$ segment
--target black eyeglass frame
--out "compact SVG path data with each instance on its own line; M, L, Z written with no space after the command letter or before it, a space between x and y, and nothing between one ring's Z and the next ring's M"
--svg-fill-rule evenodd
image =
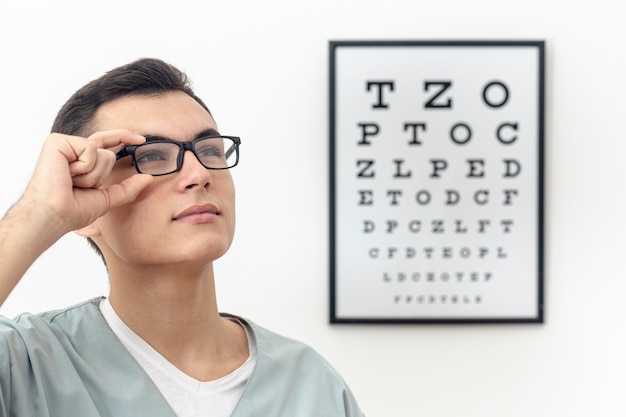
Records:
M116 161L127 156L131 156L135 168L138 173L143 174L137 163L135 153L136 149L146 145L157 143L171 143L179 146L179 151L177 157L175 169L166 173L156 174L149 174L147 175L158 176L168 175L177 172L181 169L184 158L185 151L190 150L201 165L207 169L214 170L223 170L235 167L239 162L239 147L241 143L240 137L223 135L210 135L197 138L191 141L181 142L169 139L157 139L151 140L139 145L129 145L116 153ZM220 138L229 139L233 141L233 145L225 151L225 156L227 160L234 150L236 153L234 162L231 166L221 168L207 167L196 153L195 148L195 144L202 140Z

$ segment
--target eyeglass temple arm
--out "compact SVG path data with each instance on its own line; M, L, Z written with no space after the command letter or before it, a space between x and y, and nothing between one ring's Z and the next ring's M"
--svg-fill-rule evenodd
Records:
M123 149L116 153L116 161L126 156L132 155L128 152L127 148L123 148Z
M229 149L225 152L225 156L227 160L228 159L236 149L237 145L238 144L233 143Z

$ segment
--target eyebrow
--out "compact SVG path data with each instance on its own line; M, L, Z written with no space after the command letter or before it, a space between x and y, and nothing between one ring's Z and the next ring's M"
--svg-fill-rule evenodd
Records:
M218 136L221 134L217 130L211 128L204 130L195 135L195 137L191 140L193 140L210 136ZM158 140L177 141L177 140L163 136L159 135L153 135L147 134L143 136L146 138L146 142L154 141Z

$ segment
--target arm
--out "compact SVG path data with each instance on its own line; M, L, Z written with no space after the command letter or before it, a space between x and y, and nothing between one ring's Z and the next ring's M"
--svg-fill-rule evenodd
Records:
M56 134L51 134L45 141L32 177L23 195L0 222L0 300L1 306L33 262L46 250L66 233L88 225L112 208L131 202L152 180L151 176L135 174L118 184L107 184L107 180L115 162L114 152L126 145L142 143L145 139L126 130L114 130L96 133L88 138Z

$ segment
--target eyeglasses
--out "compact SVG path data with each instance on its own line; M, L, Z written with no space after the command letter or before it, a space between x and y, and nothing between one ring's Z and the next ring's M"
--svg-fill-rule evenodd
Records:
M130 155L137 172L157 176L166 175L179 171L182 166L185 151L190 150L205 168L215 170L229 169L237 165L239 160L239 146L241 142L240 137L228 136L207 136L184 142L180 142L167 139L159 139L151 140L143 144L127 146L116 154L117 160Z

